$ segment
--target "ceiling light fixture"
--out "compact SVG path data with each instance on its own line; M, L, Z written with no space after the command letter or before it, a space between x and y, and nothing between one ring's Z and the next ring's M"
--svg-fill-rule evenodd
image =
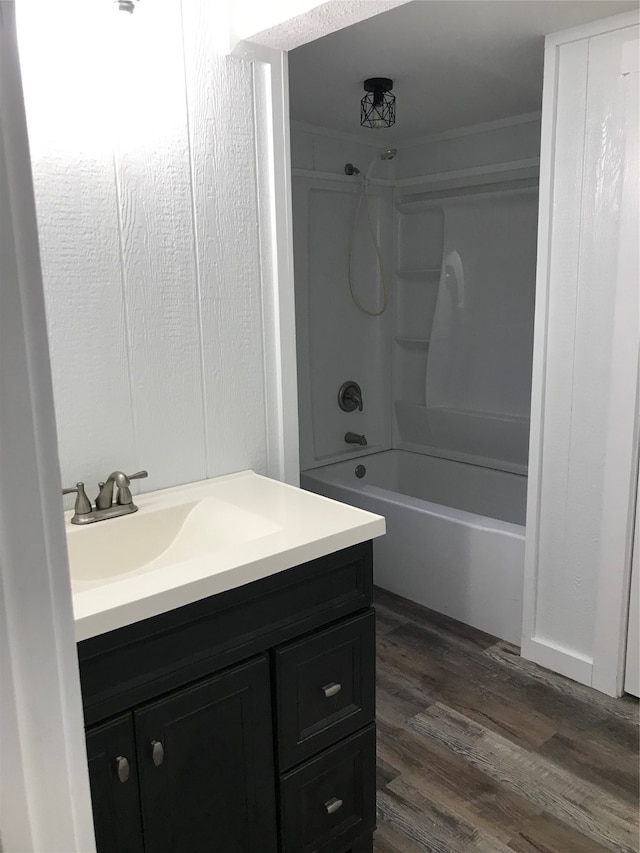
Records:
M366 79L363 85L366 93L361 102L361 127L380 128L391 127L395 122L395 97L391 92L393 81L388 78L375 77Z
M134 0L114 0L120 11L126 11L132 14L135 8Z

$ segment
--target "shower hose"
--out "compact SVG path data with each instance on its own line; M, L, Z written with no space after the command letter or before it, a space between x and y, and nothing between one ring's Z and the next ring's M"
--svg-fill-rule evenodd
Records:
M348 281L351 298L358 309L368 316L373 317L381 316L387 308L388 296L388 291L380 247L371 217L368 194L367 190L370 178L370 173L375 160L368 169L366 177L362 178L362 187L351 229L349 245ZM356 230L364 200L367 220L375 251L382 285L382 307L376 311L371 311L362 304L355 291L353 281L353 255Z

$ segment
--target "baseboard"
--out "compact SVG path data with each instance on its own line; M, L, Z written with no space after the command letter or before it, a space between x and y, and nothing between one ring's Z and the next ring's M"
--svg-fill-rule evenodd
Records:
M574 651L558 645L547 640L523 638L521 644L521 656L524 658L585 685L591 686L592 680L593 660Z

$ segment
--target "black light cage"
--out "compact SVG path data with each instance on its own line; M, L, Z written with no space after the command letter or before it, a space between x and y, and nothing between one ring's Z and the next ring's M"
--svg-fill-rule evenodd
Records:
M361 101L361 127L380 128L391 127L395 122L395 97L390 90L393 85L393 81L387 78L370 78L364 81L365 95Z

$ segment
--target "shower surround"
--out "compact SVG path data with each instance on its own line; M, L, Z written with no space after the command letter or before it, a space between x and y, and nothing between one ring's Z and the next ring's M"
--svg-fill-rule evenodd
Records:
M536 246L539 116L528 115L441 135L415 144L398 144L398 156L391 162L376 161L369 186L372 219L390 292L389 308L380 318L369 317L357 309L348 291L349 232L363 179L343 174L345 161L363 170L386 149L384 144L371 145L293 123L294 227L302 484L308 488L362 506L375 506L387 517L389 532L376 557L376 583L511 641L520 639ZM354 282L359 301L376 308L382 280L365 216L354 240ZM346 379L360 383L364 404L362 412L345 413L337 406L336 393ZM347 430L367 435L368 446L354 449L343 442ZM354 477L355 458L368 469L363 479ZM478 500L467 507L469 487Z

